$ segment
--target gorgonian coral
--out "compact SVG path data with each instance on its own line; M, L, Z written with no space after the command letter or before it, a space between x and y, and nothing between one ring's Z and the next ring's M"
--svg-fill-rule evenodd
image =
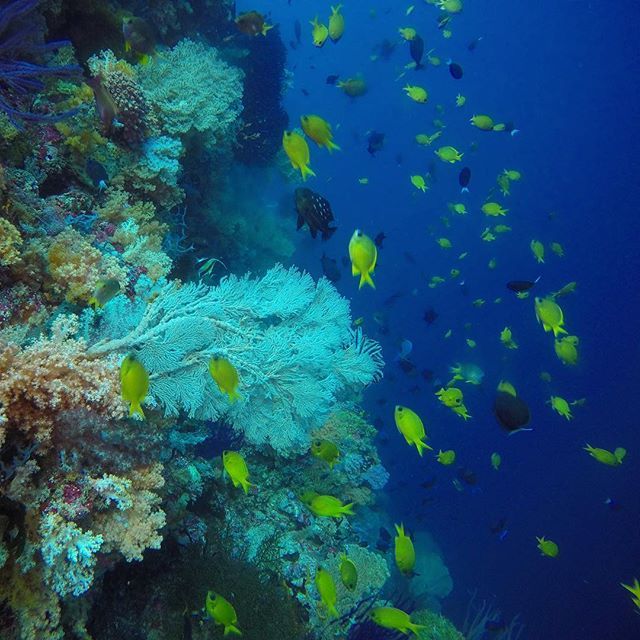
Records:
M66 41L46 43L42 41L40 25L33 15L40 0L13 0L0 9L0 111L4 112L15 125L19 125L22 120L37 121L62 119L75 112L69 111L57 114L35 112L30 109L34 94L45 89L45 79L55 77L67 77L79 75L81 71L77 65L49 66L35 62L45 54L59 48L71 44Z

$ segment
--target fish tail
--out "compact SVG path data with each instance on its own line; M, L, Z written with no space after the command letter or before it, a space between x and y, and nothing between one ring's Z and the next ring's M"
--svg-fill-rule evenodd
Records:
M132 401L130 405L129 415L130 417L134 415L134 414L138 414L144 419L145 419L145 415L142 409L139 401Z
M326 240L330 239L332 235L337 229L338 228L334 228L328 227L327 230L322 232L322 240Z
M273 25L269 25L266 23L264 23L263 27L261 32L263 36L266 36L267 32L273 28L275 26Z
M130 42L127 40L126 39L124 44L125 46L125 52L130 52L132 48L131 42Z
M334 604L329 604L328 606L327 604L327 609L330 616L337 618L339 617L339 614Z
M560 334L566 334L568 333L563 327L554 325L552 328L554 335L554 337L556 337Z
M302 165L300 168L301 173L303 181L306 181L307 177L310 176L316 176L315 172L306 165Z
M96 310L102 306L99 302L95 296L89 297L88 302L87 302L89 306L93 306L94 310Z
M336 144L332 141L328 139L326 146L330 153L334 150L341 150L341 147Z
M343 5L341 4L336 5L338 6L331 6L331 10L334 15L338 13L342 7Z
M247 479L242 479L239 481L243 489L245 494L249 494L248 493L250 487L254 486L252 482L251 484Z
M233 390L228 393L230 403L233 403L237 401L242 399L241 393L240 395L237 390Z
M340 513L343 515L355 515L353 509L354 503L349 503L347 504L342 506L341 510L340 508Z
M431 447L425 443L420 440L415 441L415 445L417 449L420 456L421 458L423 455L423 450L425 449L432 450L432 447Z
M222 635L226 636L230 634L241 635L242 635L242 631L238 628L232 624L225 625L224 634Z
M360 277L359 290L363 287L365 283L375 289L376 288L374 283L371 277L370 278L370 273L366 271L364 271L360 273L361 279Z
M464 187L461 189L461 193L469 193L469 189L468 187Z

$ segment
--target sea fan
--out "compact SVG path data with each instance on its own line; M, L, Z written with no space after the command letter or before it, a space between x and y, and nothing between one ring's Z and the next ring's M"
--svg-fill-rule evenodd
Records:
M21 105L29 101L34 94L44 89L44 79L52 77L71 77L81 73L81 68L75 65L48 66L34 62L46 53L70 44L67 40L44 43L36 20L31 15L39 4L39 0L14 0L7 3L0 11L0 111L4 112L15 126L20 126L22 121L57 121L74 114L75 110L56 114L35 113L30 110L25 110Z

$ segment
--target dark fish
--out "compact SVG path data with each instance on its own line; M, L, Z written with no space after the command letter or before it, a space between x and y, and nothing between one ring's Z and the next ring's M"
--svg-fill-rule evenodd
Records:
M302 88L301 91L302 94L307 97L310 95L308 91L304 88Z
M378 539L376 545L377 549L384 552L388 551L391 545L391 535L385 527L380 527Z
M97 284L92 295L88 300L88 304L94 307L94 309L101 308L120 293L121 288L118 280L112 278L104 280L100 280Z
M326 79L326 84L331 85L335 85L338 79L339 79L339 75L338 74L334 74L332 75L328 75Z
M352 267L351 266L351 263L349 257L347 256L342 256L341 262L342 262L343 267L348 268Z
M481 36L474 39L467 45L467 49L470 51L474 51L479 43L483 38Z
M407 374L413 374L416 370L416 365L410 360L406 358L398 358L398 364L402 371Z
M471 469L464 467L460 467L457 471L457 476L459 480L470 486L473 486L477 484L477 477L475 473Z
M517 280L513 281L509 281L506 285L509 290L516 292L522 292L527 291L533 287L539 280L540 276L536 280L532 281L523 281Z
M321 232L323 241L329 239L337 228L328 226L334 219L330 204L327 200L320 195L307 188L297 188L295 191L295 204L298 215L297 222L297 228L298 230L306 223L309 227L312 238L316 238L318 232Z
M426 490L432 489L437 483L437 477L435 476L431 476L433 477L428 478L424 481L420 483L420 487Z
M504 540L508 533L508 530L506 526L506 518L502 517L496 523L490 526L490 530L492 534L496 535L500 540Z
M461 79L463 76L463 68L457 63L451 62L449 65L449 69L451 76L455 79Z
M426 323L430 325L434 323L440 315L432 308L430 308L426 310L424 314L423 319Z
M384 232L379 232L374 239L375 246L381 249L383 248L383 242L386 238L386 236Z
M122 31L125 41L125 49L143 57L143 62L146 62L146 58L154 52L155 44L155 35L153 29L147 22L140 18L134 17L124 17L122 25Z
M414 265L416 264L416 261L414 255L407 251L403 251L403 256L408 263Z
M459 176L459 183L462 188L460 192L469 192L468 186L471 178L471 171L469 167L465 167L460 170Z
M101 75L87 79L87 84L92 88L96 104L97 111L103 126L103 130L106 134L110 132L114 121L118 113L118 109L113 98L103 84Z
M294 32L297 44L300 45L301 43L301 25L300 21L296 19L294 23Z
M376 417L373 421L373 426L377 428L375 429L381 430L384 426L384 422L380 417Z
M442 29L446 28L449 23L451 20L451 16L447 14L448 15L444 15L438 19L438 29L442 30Z
M498 391L494 403L494 413L499 423L507 432L512 433L522 430L530 422L530 411L528 405L521 399L509 393Z
M368 137L368 144L367 151L372 155L379 151L383 148L384 142L385 134L380 132L372 131Z
M423 369L421 373L422 377L425 381L429 382L433 379L434 373L432 370L427 369Z
M422 38L418 35L416 35L413 40L410 41L410 52L411 58L415 61L416 65L416 70L424 67L421 62L424 51L424 42Z
M487 632L494 633L498 633L504 631L506 628L506 622L502 619L495 620L487 620L484 627Z
M327 256L323 253L321 263L324 275L331 281L335 283L341 278L341 273L338 267L336 260L331 258Z
M271 26L267 24L263 15L256 11L250 11L240 14L236 19L236 25L239 31L244 34L249 36L266 35Z
M106 188L109 178L109 177L104 166L92 158L88 158L85 165L85 170L95 187L101 190Z
M390 306L396 302L402 297L406 294L405 293L400 291L397 291L392 294L383 301L383 306Z
M395 161L398 166L401 166L403 161L403 158L401 154L397 154L395 157Z
M606 505L613 511L619 511L622 507L622 505L613 499L609 498L607 498L604 503Z
M388 61L395 49L396 45L395 43L387 39L375 45L373 49L374 54L384 61Z

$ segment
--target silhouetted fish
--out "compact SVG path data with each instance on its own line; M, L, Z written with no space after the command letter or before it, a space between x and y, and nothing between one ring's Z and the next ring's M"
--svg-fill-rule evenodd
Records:
M463 76L463 70L462 66L457 63L451 62L449 65L449 69L451 76L455 79L461 79Z
M101 190L106 188L109 178L105 168L102 164L91 158L88 158L86 162L85 169L88 176L89 176L95 187Z
M384 232L380 232L375 236L374 241L375 245L379 248L383 248L383 242L386 238L386 236Z
M469 192L468 186L471 178L471 171L469 167L464 167L459 174L459 183L462 188L461 192Z
M528 405L518 397L506 392L498 391L494 403L494 412L498 421L503 428L510 433L514 433L523 429L529 423L530 417L530 411Z
M373 155L377 152L383 148L384 142L385 134L380 132L372 131L368 137L368 145L367 149L370 154Z
M336 74L332 74L334 75L328 75L326 79L326 84L331 85L335 85L340 75Z
M430 308L426 310L424 314L423 319L426 323L430 325L434 323L440 315L432 308Z
M424 50L424 42L422 38L417 34L410 42L410 54L412 58L416 64L416 70L422 68L423 66L421 62Z
M522 292L527 291L533 287L539 280L540 276L533 281L519 281L521 280L510 281L506 284L507 288L515 292Z
M341 278L341 273L338 267L336 260L329 257L323 252L321 263L324 275L331 281L335 283Z
M295 191L295 200L296 210L298 214L297 225L298 230L306 223L310 230L311 236L315 239L318 232L321 232L323 241L329 239L337 228L328 226L334 219L330 204L327 200L320 195L307 188L297 188Z

